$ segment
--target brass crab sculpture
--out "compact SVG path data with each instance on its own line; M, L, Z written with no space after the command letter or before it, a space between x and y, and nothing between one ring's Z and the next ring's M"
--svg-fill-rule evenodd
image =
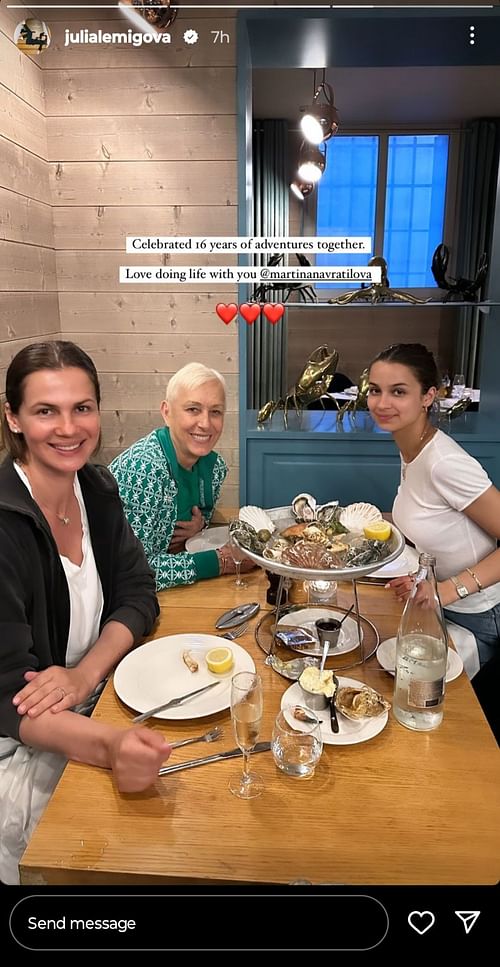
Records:
M282 409L284 413L284 426L288 428L288 413L290 408L301 411L315 401L320 400L323 395L327 394L331 376L335 373L339 357L337 350L330 351L327 345L322 345L312 352L297 381L282 399L268 401L259 411L257 419L258 424L262 424L268 421L278 409Z
M345 305L355 302L369 302L373 304L383 302L401 302L413 304L426 304L431 299L420 299L409 293L389 287L387 260L380 256L374 256L368 261L368 266L381 266L381 283L372 283L369 287L365 287L344 293L337 297L328 300L329 304Z
M347 412L354 420L357 410L367 410L368 406L367 402L369 387L369 371L366 367L360 375L357 386L358 390L357 395L351 399L347 400L342 406L339 406L336 419L338 424L342 422L343 417Z

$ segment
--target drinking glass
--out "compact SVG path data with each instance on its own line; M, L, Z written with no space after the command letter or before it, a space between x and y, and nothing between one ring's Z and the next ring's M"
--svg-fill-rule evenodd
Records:
M274 725L271 746L273 756L276 766L287 775L297 778L309 778L313 776L317 764L321 756L323 745L320 721L310 709L303 709L308 720L296 720L294 713L298 707L288 706L279 712Z
M259 737L263 708L263 693L262 680L257 673L242 671L233 676L231 686L231 716L236 743L243 753L243 772L231 778L229 785L230 792L239 798L246 799L255 798L263 792L264 786L261 777L249 770L249 757Z
M230 553L236 568L236 574L235 587L239 589L246 588L247 586L247 582L243 581L241 577L241 563L246 557L245 552L240 547L235 539L234 535L230 533L229 538L229 545Z
M452 396L460 398L464 395L465 385L465 378L464 374L455 374L453 379L452 390Z

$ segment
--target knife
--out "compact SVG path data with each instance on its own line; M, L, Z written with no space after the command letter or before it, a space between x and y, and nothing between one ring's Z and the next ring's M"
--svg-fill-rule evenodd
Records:
M160 768L158 775L162 776L214 762L244 755L238 746L228 751L186 761L175 765ZM251 753L252 756L257 753L269 751L272 744L268 741L257 743Z
M169 708L176 707L182 704L188 699L196 695L201 694L207 691L220 683L221 682L215 681L203 687L172 699L163 704L153 708L133 718L133 723L139 723L143 722L156 714Z

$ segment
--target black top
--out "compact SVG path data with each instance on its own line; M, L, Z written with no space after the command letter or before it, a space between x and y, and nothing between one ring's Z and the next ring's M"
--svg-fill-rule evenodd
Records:
M65 665L70 616L69 590L57 547L45 517L16 472L12 461L9 457L0 468L0 734L19 738L20 717L11 699L25 684L24 673L29 670L41 670L53 664ZM124 515L115 480L105 467L88 464L78 474L88 518L90 536L104 597L101 628L110 620L119 621L131 631L135 641L150 632L159 613L154 576L148 564L141 544L135 536Z

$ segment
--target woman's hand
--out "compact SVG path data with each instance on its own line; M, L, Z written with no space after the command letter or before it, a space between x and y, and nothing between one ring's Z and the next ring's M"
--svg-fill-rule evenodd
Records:
M407 575L392 580L385 585L386 588L391 588L395 593L398 600L404 602L408 599L414 587L415 581L415 577L411 575ZM430 608L434 606L434 598L431 584L426 580L420 580L413 600L423 608Z
M144 727L136 727L115 733L109 744L109 753L110 765L118 787L121 792L130 793L143 791L153 784L157 778L159 769L164 761L170 756L171 747L161 734Z
M199 508L196 506L192 508L192 518L188 521L178 521L175 526L172 538L168 548L169 553L178 553L185 549L185 545L186 541L201 531L205 525L205 521Z
M20 715L26 714L30 717L36 717L50 708L55 713L72 708L81 703L92 693L93 686L83 674L79 667L69 668L58 666L51 666L41 672L31 671L26 672L24 677L28 684L19 691L13 698L13 703Z

